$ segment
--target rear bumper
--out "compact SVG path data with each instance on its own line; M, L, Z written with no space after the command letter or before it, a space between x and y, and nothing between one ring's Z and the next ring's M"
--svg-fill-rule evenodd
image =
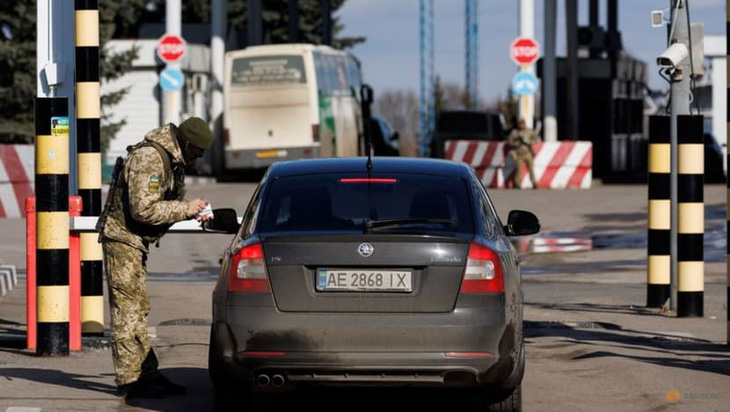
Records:
M224 151L226 169L233 170L255 169L266 167L278 161L298 159L317 158L320 156L320 146L309 146L278 148L242 149L238 150L228 149Z
M410 314L356 315L351 314L329 315L318 314L284 315L274 309L251 307L231 307L226 310L228 323L215 320L212 338L216 343L210 347L219 366L228 378L257 387L257 381L260 376L283 376L287 387L302 384L326 385L381 386L402 385L419 386L469 387L486 385L500 387L513 381L522 348L520 343L516 345L514 327L505 324L503 311L492 310L486 317L484 309L466 308L451 313L419 315ZM427 318L430 324L419 323Z

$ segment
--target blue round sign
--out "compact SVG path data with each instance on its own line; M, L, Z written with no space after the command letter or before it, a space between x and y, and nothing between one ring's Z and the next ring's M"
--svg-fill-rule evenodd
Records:
M513 93L519 96L532 95L537 91L539 85L538 80L535 75L529 72L519 72L513 77L512 84L512 89Z
M183 88L184 82L184 75L180 69L175 67L166 67L160 74L160 86L164 91L173 92L179 91Z

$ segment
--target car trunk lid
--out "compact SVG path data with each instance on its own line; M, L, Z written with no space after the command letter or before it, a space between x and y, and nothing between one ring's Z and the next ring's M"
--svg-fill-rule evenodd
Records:
M292 236L269 238L264 243L264 251L272 292L278 309L287 312L378 313L432 313L453 311L458 295L469 246L467 238L414 235L365 235L319 236Z

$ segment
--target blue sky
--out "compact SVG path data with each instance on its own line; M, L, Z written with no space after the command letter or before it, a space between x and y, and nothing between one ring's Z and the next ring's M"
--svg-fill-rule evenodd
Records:
M338 13L346 27L344 35L365 35L368 42L353 49L353 53L362 61L365 80L373 86L376 92L388 89L418 89L419 76L418 56L418 0L348 0ZM506 93L509 83L517 68L508 55L509 44L518 35L518 0L479 0L479 95L489 102ZM649 63L649 83L651 88L663 88L663 81L658 77L654 59L665 47L667 30L650 27L650 11L669 8L670 0L619 0L619 23L625 50ZM435 69L442 79L464 84L464 0L435 0ZM705 34L725 35L725 0L689 0L691 20L705 23ZM564 55L565 48L564 23L564 0L558 0L558 55ZM543 44L543 0L535 0L535 36L539 43ZM588 0L580 0L579 25L588 24ZM605 28L606 16L605 0L601 0L601 22Z

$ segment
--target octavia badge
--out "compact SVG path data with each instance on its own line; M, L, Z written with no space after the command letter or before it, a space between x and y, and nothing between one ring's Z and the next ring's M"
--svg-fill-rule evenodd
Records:
M374 251L374 247L369 243L365 242L367 243L361 243L358 248L358 252L361 256L366 257L368 257L372 255Z

